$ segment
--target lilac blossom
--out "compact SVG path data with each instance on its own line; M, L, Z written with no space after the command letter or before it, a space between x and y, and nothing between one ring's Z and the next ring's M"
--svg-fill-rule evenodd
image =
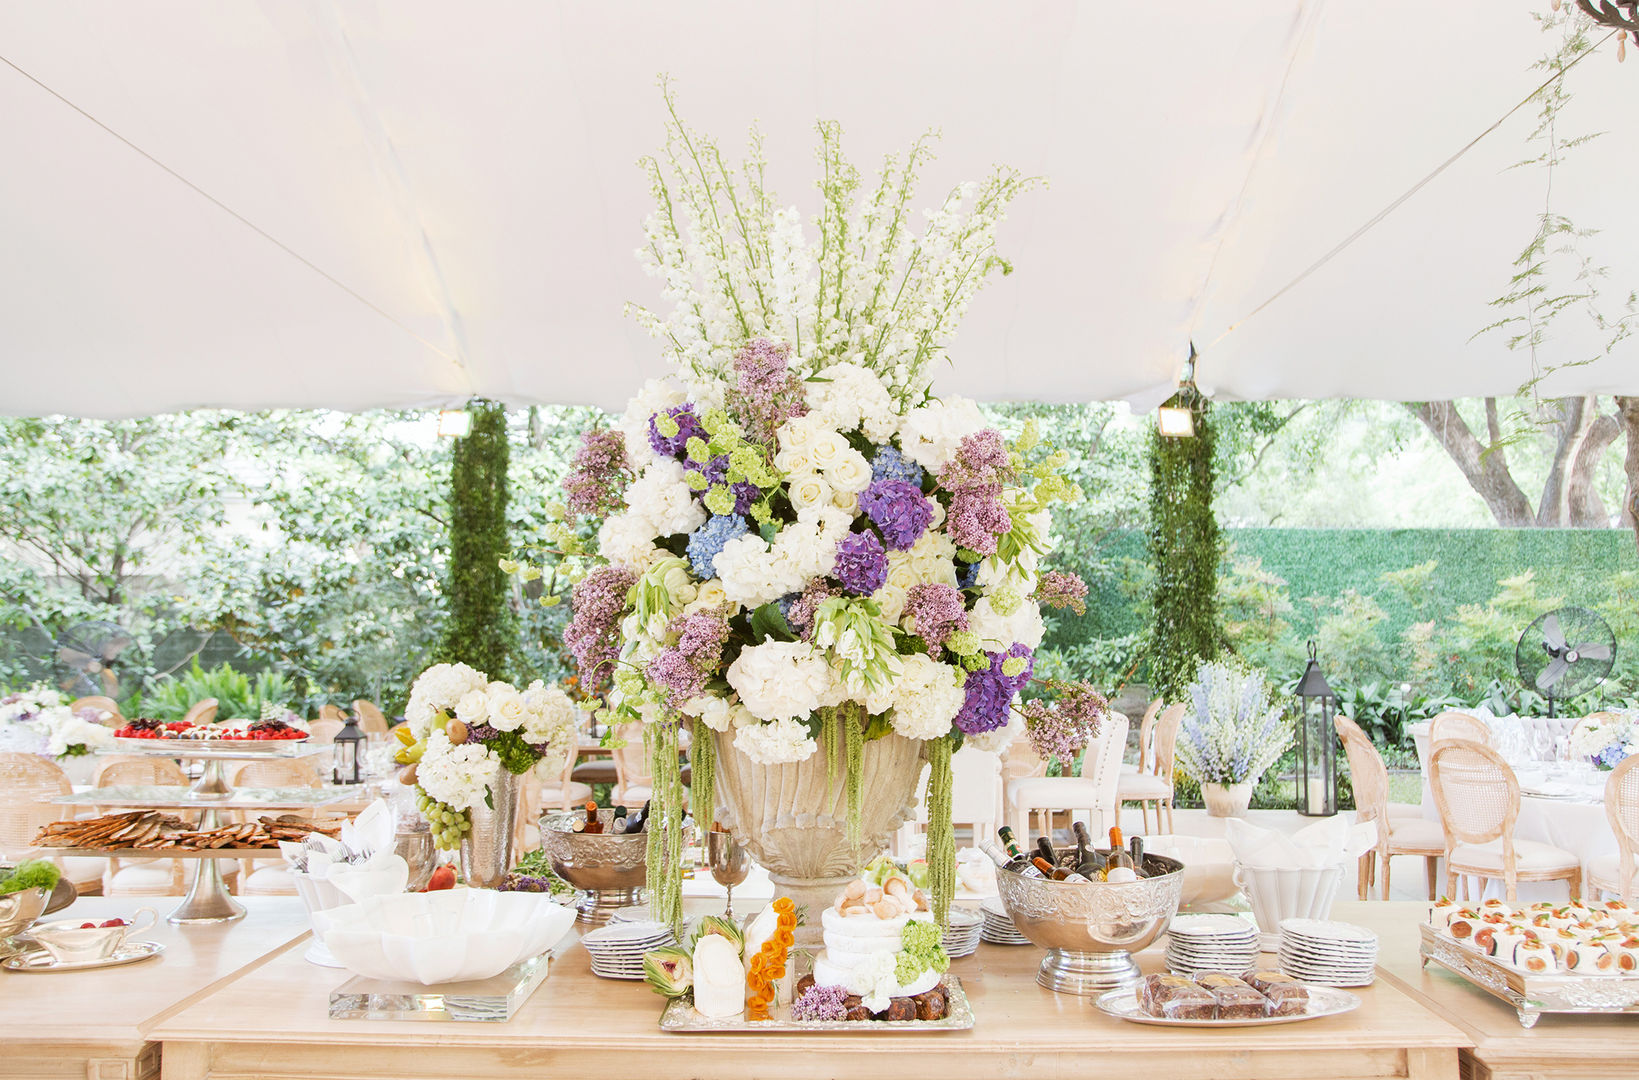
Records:
M1039 578L1035 596L1040 603L1058 609L1070 608L1078 615L1085 615L1088 587L1085 581L1076 574L1065 571L1049 571Z
M1000 499L1001 486L961 488L953 495L945 528L954 541L962 547L986 556L996 554L997 538L1012 529L1011 517Z
M792 1003L791 1018L798 1021L842 1021L847 1019L846 990L842 985L825 986L812 985Z
M1107 700L1088 683L1053 684L1059 695L1054 701L1032 700L1022 707L1027 735L1034 750L1044 760L1055 759L1066 765L1097 735L1107 708Z
M911 586L907 592L903 612L914 632L927 643L930 657L940 658L943 644L953 632L968 629L968 619L963 598L959 590L945 583L924 583Z
M621 433L610 429L598 429L585 433L562 484L569 512L579 515L606 515L620 509L629 466Z
M999 487L1014 478L1015 473L1010 463L1007 449L1000 432L993 429L985 429L963 437L954 458L940 475L940 484L952 491L975 487Z
M773 442L775 430L786 420L806 414L805 398L800 381L787 365L792 348L786 343L775 343L765 338L755 338L739 349L732 361L736 377L737 412L751 440L767 444Z
M888 548L894 550L908 550L918 541L933 520L933 505L916 486L899 480L875 480L859 497L859 508L880 531Z
M574 587L571 597L572 619L563 632L563 640L576 659L583 688L590 692L607 683L614 660L618 657L620 645L619 625L626 606L628 592L641 576L635 568L612 564L595 569Z
M795 594L793 601L784 611L789 626L805 640L812 638L816 613L819 607L825 600L841 595L841 591L823 579L815 579L808 584L800 594Z

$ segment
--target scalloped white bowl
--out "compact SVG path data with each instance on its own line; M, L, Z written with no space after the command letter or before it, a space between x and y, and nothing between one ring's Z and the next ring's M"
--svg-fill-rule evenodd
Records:
M434 892L380 896L323 912L322 941L337 961L350 971L369 977L430 985L488 978L557 944L571 928L576 913L541 894L500 892L464 888Z

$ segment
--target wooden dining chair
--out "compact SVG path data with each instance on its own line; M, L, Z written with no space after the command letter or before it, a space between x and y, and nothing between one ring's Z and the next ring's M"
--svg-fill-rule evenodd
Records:
M75 816L75 807L55 804L50 800L73 792L72 783L62 769L50 760L34 753L0 753L0 858L11 861L32 857L37 849L34 840L40 829L54 822L71 819ZM66 856L52 859L63 874L82 895L100 895L108 860L100 857Z
M331 719L321 719L310 722L308 726L310 742L315 743L327 744L333 742L335 735L341 731L344 726L344 722Z
M1147 770L1149 753L1153 735L1154 723L1164 705L1164 699L1158 696L1149 703L1141 719L1138 732L1138 761L1134 763L1123 762L1121 773L1128 775L1137 774Z
M344 725L347 718L345 712L338 706L331 704L321 705L319 712L319 720L333 720Z
M625 744L612 749L611 756L615 767L616 781L611 792L611 801L617 805L623 804L631 808L640 806L652 796L653 779L643 737L643 724L624 724L617 729L617 735Z
M352 704L359 723L360 730L366 734L388 734L390 726L385 716L374 703L366 699L355 699Z
M1145 833L1156 832L1173 833L1172 813L1174 790L1174 760L1177 740L1186 709L1185 704L1177 703L1162 709L1153 726L1150 751L1141 760L1147 760L1148 768L1137 773L1121 775L1118 787L1118 802L1123 803L1135 801L1140 803ZM1155 807L1155 829L1150 828L1149 809L1152 803Z
M1514 837L1520 806L1518 777L1499 753L1486 744L1466 739L1447 739L1435 744L1430 762L1431 784L1444 832L1447 869L1447 894L1455 898L1459 874L1503 880L1506 900L1516 901L1518 882L1567 881L1573 900L1581 894L1581 863L1575 854L1553 845Z
M1639 900L1639 876L1636 872L1636 863L1639 859L1639 754L1627 758L1615 767L1607 778L1604 795L1606 815L1617 843L1618 851L1613 855L1599 856L1589 861L1587 873L1589 895L1597 897L1601 891L1616 893L1624 902L1632 904Z
M234 788L310 788L322 786L324 779L312 757L245 762L239 765L232 774L231 783ZM277 849L269 849L269 857L265 859L241 859L237 861L240 880L238 895L283 896L297 895L296 885ZM304 817L314 817L316 812L280 810L267 812L241 811L234 815L241 822L254 820L266 814L295 813Z
M103 878L103 894L110 896L159 896L180 895L185 889L184 860L163 858L111 858ZM100 758L93 780L93 786L99 789L128 786L160 786L187 787L188 779L180 765L171 759L151 756L121 755ZM99 806L98 813L118 813L124 808ZM182 812L177 815L190 820L193 815Z
M1386 803L1388 818L1393 819L1405 818L1425 820L1422 806L1417 803L1404 803L1390 801ZM1338 716L1333 721L1341 739L1351 732L1371 746L1373 754L1377 754L1376 746L1371 739L1350 717ZM1381 762L1381 754L1377 758Z
M94 695L78 698L71 703L71 711L77 714L84 709L90 709L96 712L100 721L106 723L112 722L112 726L120 726L123 720L118 703L108 696Z
M1349 717L1337 716L1334 721L1348 760L1358 821L1373 821L1377 827L1376 845L1359 858L1358 893L1361 900L1369 899L1369 887L1380 864L1382 872L1381 898L1389 900L1391 858L1396 855L1420 856L1425 858L1429 899L1436 899L1438 887L1438 859L1445 854L1445 832L1439 823L1421 818L1396 817L1390 813L1387 797L1388 774L1380 753L1360 728Z
M1429 738L1431 746L1443 740L1462 739L1478 742L1488 746L1494 745L1490 727L1483 721L1469 714L1455 711L1446 711L1436 715L1430 723Z
M183 722L194 725L208 725L215 720L219 707L219 701L214 698L205 698L195 703L183 717Z
M573 773L578 761L578 753L571 747L565 754L565 760L561 771L554 777L542 778L538 797L537 812L542 811L549 807L567 811L573 806L582 804L592 796L592 788L588 785L573 780Z

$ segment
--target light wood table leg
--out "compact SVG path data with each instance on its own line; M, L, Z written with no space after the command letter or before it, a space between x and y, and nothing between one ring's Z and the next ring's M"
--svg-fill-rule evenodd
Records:
M162 1070L162 1080L205 1080L209 1073L210 1063L210 1049L208 1044L193 1042L167 1042L164 1046L161 1060Z
M1459 1076L1458 1051L1454 1048L1437 1049L1407 1049L1407 1080L1455 1080ZM170 1080L168 1073L165 1080Z

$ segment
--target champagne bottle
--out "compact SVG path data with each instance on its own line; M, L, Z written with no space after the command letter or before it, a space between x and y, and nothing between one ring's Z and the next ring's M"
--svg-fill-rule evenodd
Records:
M595 834L603 832L603 827L598 815L597 805L594 801L588 800L585 805L585 823L583 833Z
M616 806L610 824L610 832L617 835L624 834L628 828L628 809L624 806Z
M1009 861L1007 854L993 841L987 840L981 840L977 845L980 851L989 857L999 867L1006 867Z
M1088 879L1079 873L1055 866L1040 856L1036 856L1033 860L1033 866L1042 876L1055 881L1060 881L1086 883Z
M652 799L646 801L643 807L630 818L626 833L639 833L643 831L649 816L652 803Z
M1129 841L1129 849L1133 868L1138 876L1142 878L1146 876L1144 869L1144 839L1139 836L1132 836Z
M1072 824L1072 829L1075 839L1075 849L1074 860L1077 866L1087 862L1091 845L1090 835L1084 822L1077 821Z
M1027 877L1039 877L1044 876L1038 868L1034 866L1030 859L1019 847L1010 827L1004 826L998 830L998 835L1002 842L1003 849L1007 856L1007 861L1003 864L1003 868Z
M1121 867L1129 869L1133 868L1133 861L1123 844L1123 838L1119 826L1112 826L1109 833L1110 849L1107 859L1107 865L1110 869Z
M1057 866L1058 862L1058 855L1048 835L1042 835L1037 842L1037 852L1051 865Z

